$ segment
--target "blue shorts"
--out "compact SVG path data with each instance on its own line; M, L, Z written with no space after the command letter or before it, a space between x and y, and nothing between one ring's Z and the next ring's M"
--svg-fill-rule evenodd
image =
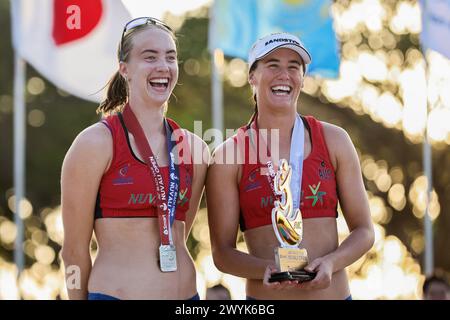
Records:
M258 300L254 298L249 296L246 296L246 300ZM352 296L350 295L344 300L352 300Z
M117 298L112 296L100 293L88 293L88 297L87 300L121 300Z
M194 296L189 299L186 300L200 300L200 298L197 292Z
M116 297L100 293L88 293L88 297L87 300L121 300L117 298ZM197 292L194 296L186 300L201 300Z

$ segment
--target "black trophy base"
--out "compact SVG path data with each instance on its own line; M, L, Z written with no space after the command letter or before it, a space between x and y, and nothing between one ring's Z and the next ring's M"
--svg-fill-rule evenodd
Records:
M293 281L304 282L313 280L315 278L316 274L315 272L309 272L304 270L301 270L297 271L290 271L273 273L269 279L270 284L272 282Z

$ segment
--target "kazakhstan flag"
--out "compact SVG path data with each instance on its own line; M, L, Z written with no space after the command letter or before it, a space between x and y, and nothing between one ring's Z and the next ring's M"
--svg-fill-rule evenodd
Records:
M338 41L333 28L333 22L330 15L331 0L265 0L261 1L253 0L215 0L211 13L209 36L209 44L210 50L217 48L222 49L225 55L247 59L248 52L251 46L257 39L274 32L288 32L298 36L312 55L312 62L308 69L308 74L314 74L329 78L334 78L338 76L340 58Z
M236 57L247 60L249 50L257 36L258 27L257 23L259 19L257 15L257 0L243 0L239 1L233 0L215 0L210 11L210 20L208 45L211 52L215 49L221 49L227 56Z

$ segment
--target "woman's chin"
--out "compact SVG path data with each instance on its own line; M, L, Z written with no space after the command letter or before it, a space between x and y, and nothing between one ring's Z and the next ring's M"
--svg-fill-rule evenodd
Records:
M167 101L170 95L166 94L159 94L149 93L148 91L146 98L147 101L149 101L149 103L157 105L164 105Z
M272 104L274 109L274 110L279 111L288 111L292 109L297 107L291 102L285 101L281 102L277 101L279 102L277 103Z

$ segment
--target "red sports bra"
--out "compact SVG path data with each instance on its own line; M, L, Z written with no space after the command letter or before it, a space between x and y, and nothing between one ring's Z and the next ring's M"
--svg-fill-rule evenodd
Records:
M100 218L127 218L150 217L157 217L156 200L157 195L153 180L148 165L144 162L138 159L132 150L128 135L128 131L124 123L121 112L107 117L100 121L109 128L113 138L113 158L109 169L103 176L101 180L97 197L95 212L95 219ZM191 159L190 153L187 158L180 153L181 162L179 165L180 186L175 215L175 219L184 221L186 212L189 207L189 201L191 194L192 175L193 171L192 161L188 164L183 163L183 159ZM167 166L160 167L166 188L168 188L169 170ZM167 119L170 125L173 130L181 128L173 120ZM181 149L185 152L189 152L188 147Z
M338 200L335 173L329 155L324 137L321 122L310 116L301 117L310 134L312 143L311 152L303 162L302 184L300 200L300 209L303 219L325 217L337 217L337 206ZM249 141L248 135L243 139L239 139L239 141L245 141L245 164L242 165L242 176L239 185L240 220L240 227L242 231L271 224L271 212L273 207L274 197L266 175L260 174L261 168L267 168L267 165L258 163L254 164L248 163L249 156L249 148L254 148ZM234 140L238 141L237 136L245 133L248 127L239 128L239 132L234 136Z

